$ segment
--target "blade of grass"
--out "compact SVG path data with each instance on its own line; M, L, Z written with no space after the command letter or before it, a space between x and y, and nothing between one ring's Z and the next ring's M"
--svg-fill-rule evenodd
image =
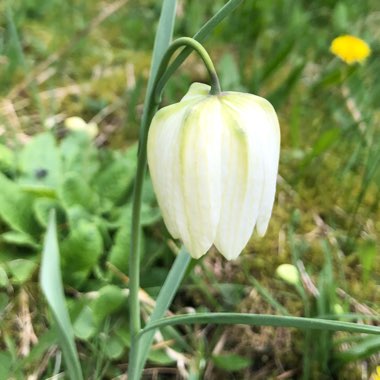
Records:
M17 62L10 62L16 67L22 67L25 75L27 75L29 71L28 65L26 61L19 34L16 26L10 1L8 0L6 4L6 17L8 29L10 34L14 49L14 58ZM41 124L44 119L44 112L38 90L37 84L34 78L31 82L28 89L30 93L32 99L39 113Z
M139 136L138 163L133 192L132 218L130 251L129 260L130 293L129 297L130 307L130 323L131 345L128 372L128 376L131 380L139 378L140 360L139 358L140 354L145 355L145 352L140 351L137 335L140 330L141 326L140 306L138 293L140 288L140 257L141 225L140 220L142 197L143 186L147 163L146 145L149 126L152 118L157 109L157 105L152 103L153 96L152 95L154 85L161 61L172 39L175 18L176 0L164 0L162 7L159 21L154 44L151 68L144 105Z
M254 278L248 271L246 266L243 266L243 271L245 275L248 280L254 287L267 303L271 305L275 310L284 315L289 315L289 314L288 310L277 301L271 294L268 289L261 285L259 281Z
M173 265L160 291L156 302L156 306L147 324L149 325L155 322L164 316L171 303L178 288L186 272L188 266L191 260L190 256L184 248L182 248L177 256ZM149 349L152 343L156 329L153 329L143 336L140 342L140 347L141 351L139 367L140 373L146 362L149 353Z
M52 211L49 218L49 222L44 244L40 273L40 284L42 291L46 298L51 310L54 319L57 326L58 341L64 357L70 379L75 380L82 380L83 377L75 344L73 330L66 306L61 276L59 261L59 251L57 238L55 212Z
M271 76L284 62L291 52L294 46L296 41L292 39L291 40L285 41L285 42L279 49L277 53L267 64L263 67L260 79L261 84L263 82Z
M151 71L149 77L146 96L145 101L145 105L144 109L147 109L147 103L149 99L161 60L172 40L175 18L176 0L165 0L162 7L160 19L156 34L153 51L152 58Z
M265 326L295 328L305 330L318 330L341 331L380 335L380 328L375 326L328 320L313 318L309 318L258 314L236 313L196 313L198 314L180 315L161 319L146 326L139 335L141 336L153 329L182 324L241 324L259 326Z
M335 357L338 362L338 366L346 363L351 362L370 357L372 355L378 354L380 350L380 337L372 336L367 336L363 341L353 345L348 349L344 351L337 353Z

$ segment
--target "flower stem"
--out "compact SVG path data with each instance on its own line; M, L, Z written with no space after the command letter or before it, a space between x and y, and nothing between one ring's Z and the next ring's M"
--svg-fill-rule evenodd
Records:
M146 142L149 125L152 118L158 107L153 105L151 96L147 104L148 110L144 115L142 122L142 129L139 142L138 161L136 174L133 193L132 218L131 235L131 248L129 258L129 273L130 323L131 345L131 356L129 359L128 375L131 380L138 379L137 375L139 359L138 334L141 328L139 292L140 284L140 264L141 228L140 221L142 193L143 185L146 169L147 156L146 151Z
M162 59L161 63L158 70L157 76L157 80L155 84L155 102L160 103L161 95L166 84L168 80L173 73L172 71L167 71L167 67L169 66L170 59L178 48L185 46L189 47L196 51L203 61L205 65L211 80L211 87L210 94L215 95L220 94L221 90L220 82L213 63L209 55L203 46L199 42L192 38L188 37L183 37L177 39L170 45Z

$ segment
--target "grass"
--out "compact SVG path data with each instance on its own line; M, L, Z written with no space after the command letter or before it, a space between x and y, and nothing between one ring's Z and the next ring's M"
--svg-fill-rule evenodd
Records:
M314 317L328 315L343 319L345 313L370 324L378 324L380 297L379 223L380 219L379 199L380 115L377 104L380 95L378 25L375 1L359 2L347 0L338 3L326 0L310 4L304 1L272 3L261 0L245 1L205 44L215 62L224 88L255 93L269 98L278 112L282 134L282 148L277 196L269 231L263 240L254 239L237 261L227 262L215 252L208 255L187 278L172 308L173 312L188 310L272 313ZM124 152L137 138L144 92L160 5L157 1L16 1L0 3L0 82L0 143L15 150L29 141L31 136L50 128L61 139L65 118L75 115L97 123L100 131L93 144L104 159L108 150ZM355 337L342 333L304 333L283 329L209 325L162 329L145 378L179 378L186 368L188 379L276 379L353 379L368 378L379 360L380 344L363 335ZM63 372L61 355L55 344L46 307L37 286L36 267L15 260L39 261L39 250L6 242L3 236L0 245L0 347L0 378L4 378L8 366L16 378L46 378ZM129 338L126 306L117 306L127 285L125 269L107 264L117 231L107 225L108 236L99 260L81 284L66 284L65 290L86 379L118 379L126 369ZM173 244L161 222L153 218L144 227L144 250L148 262L142 273L143 309L147 310L170 266ZM362 65L347 66L328 51L333 37L344 33L352 33L366 40L372 48L372 56ZM177 11L175 36L192 35L225 1L204 2L182 2ZM193 80L206 81L208 76L196 56L192 54L168 86L163 99L165 105L179 100ZM303 282L295 287L275 276L275 270L281 263L292 263L301 271ZM13 179L18 177L4 169L5 156L0 150L0 169ZM112 217L102 211L96 213L109 223L114 223L119 210ZM104 298L114 306L112 312L101 314ZM10 230L4 220L0 227L2 234ZM61 239L70 230L61 225ZM115 284L117 289L103 288Z

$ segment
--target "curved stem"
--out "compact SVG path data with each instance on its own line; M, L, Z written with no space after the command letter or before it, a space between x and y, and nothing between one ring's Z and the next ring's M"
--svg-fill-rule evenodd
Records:
M160 98L164 88L168 80L173 73L173 71L168 72L167 68L168 68L170 60L172 56L178 48L185 46L190 48L196 51L203 61L205 65L211 80L211 87L210 94L215 95L219 94L221 90L219 79L212 61L209 55L203 46L199 42L192 38L188 37L183 37L177 39L171 44L163 57L157 73L157 79L155 85L155 102L158 103L160 102Z

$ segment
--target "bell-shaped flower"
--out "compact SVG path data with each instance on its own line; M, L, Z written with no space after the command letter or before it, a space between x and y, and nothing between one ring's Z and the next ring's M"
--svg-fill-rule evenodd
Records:
M274 202L280 147L280 133L278 119L272 106L267 100L254 95L236 92L225 92L215 95L209 95L210 86L194 82L184 98L178 103L163 108L157 112L153 119L149 130L147 151L150 173L164 221L171 235L175 238L180 238L192 257L198 258L205 254L213 244L226 259L236 259L248 242L255 228L261 237L266 233Z

